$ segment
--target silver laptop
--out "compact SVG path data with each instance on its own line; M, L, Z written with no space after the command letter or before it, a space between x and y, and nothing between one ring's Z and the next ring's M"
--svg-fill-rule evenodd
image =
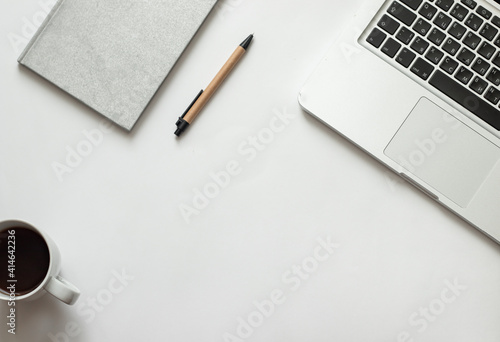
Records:
M426 193L499 243L500 240L500 6L494 0L373 0L361 1L343 2L352 24L345 28L301 91L299 101L304 109Z

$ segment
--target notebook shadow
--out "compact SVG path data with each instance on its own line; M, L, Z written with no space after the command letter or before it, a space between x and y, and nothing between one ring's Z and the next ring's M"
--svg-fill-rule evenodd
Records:
M115 124L110 120L86 105L54 84L20 64L18 64L18 70L23 78L28 78L30 83L34 83L39 87L53 94L57 101L62 101L70 107L74 107L75 111L74 115L78 115L78 113L83 113L83 115L88 115L94 118L97 123L103 120L109 121L110 125L119 128L114 131L121 135L126 136L129 134L126 130ZM71 113L67 114L71 116Z
M155 94L147 105L131 131L129 131L113 123L114 126L119 127L116 134L132 139L137 135L140 130L145 118L151 116L151 112L154 111L159 98L165 96L164 94L171 85L172 80L182 67L186 59L182 57L190 54L197 44L203 37L204 33L212 22L217 19L217 12L215 8L209 14L200 28L180 57L174 65L169 74L161 84ZM78 111L95 117L97 121L107 119L97 112L49 81L25 67L19 64L18 69L22 76L30 79L30 81L35 83L42 88L47 89L55 94L59 101L66 101L70 107L74 107ZM178 112L172 115L172 125L177 120Z

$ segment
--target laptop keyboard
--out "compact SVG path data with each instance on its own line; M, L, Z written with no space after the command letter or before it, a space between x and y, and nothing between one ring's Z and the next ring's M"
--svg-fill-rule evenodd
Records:
M366 41L392 60L429 84L451 100L468 110L500 132L500 18L484 7L471 0L400 0L391 2L387 10L378 21L377 26L369 34Z

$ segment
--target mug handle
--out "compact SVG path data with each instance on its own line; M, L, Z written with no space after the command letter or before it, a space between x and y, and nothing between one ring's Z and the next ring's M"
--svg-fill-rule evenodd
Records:
M45 287L45 290L53 296L65 303L69 305L75 304L79 297L80 293L79 289L72 284L67 281L63 278L59 276L54 277L52 275Z

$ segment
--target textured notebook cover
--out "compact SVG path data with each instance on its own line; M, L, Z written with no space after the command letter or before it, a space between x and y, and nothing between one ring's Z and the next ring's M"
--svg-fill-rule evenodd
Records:
M50 14L19 58L18 62L32 70L127 130L131 130L144 110L217 1L218 0L59 0Z

